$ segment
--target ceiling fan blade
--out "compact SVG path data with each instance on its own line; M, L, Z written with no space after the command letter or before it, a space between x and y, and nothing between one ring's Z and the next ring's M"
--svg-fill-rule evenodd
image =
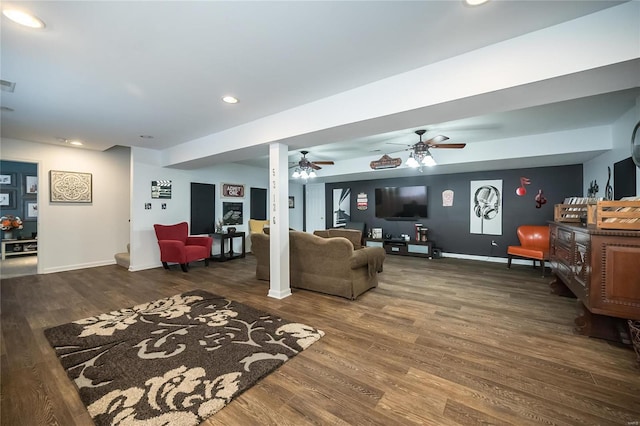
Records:
M444 141L450 139L446 136L442 135L437 135L424 142L426 144L436 144Z
M465 147L467 143L456 143L454 144L428 144L429 148L449 148L460 149Z
M329 165L334 165L334 161L312 161L312 164Z
M314 170L318 170L323 169L319 166L318 166L312 162L311 164L310 162L310 167L314 169Z

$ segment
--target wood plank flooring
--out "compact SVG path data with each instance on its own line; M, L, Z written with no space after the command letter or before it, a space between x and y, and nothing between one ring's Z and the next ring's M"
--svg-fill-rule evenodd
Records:
M539 270L515 264L510 271L505 265L447 258L432 260L387 255L379 286L354 301L296 289L291 297L281 300L267 298L268 283L255 279L255 258L249 255L245 258L206 267L197 262L186 275L175 266L170 272L161 268L132 273L114 265L61 273L5 279L1 283L1 425L91 425L91 420L42 333L45 328L195 289L203 289L295 321L306 323L324 330L326 336L233 401L203 425L469 425L482 424L511 425L640 425L640 372L632 349L572 333L576 300L549 294L548 278L540 278Z

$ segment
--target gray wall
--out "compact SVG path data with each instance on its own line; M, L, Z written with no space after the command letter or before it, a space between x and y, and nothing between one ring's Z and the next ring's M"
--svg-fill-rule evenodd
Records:
M442 175L421 175L416 170L416 177L347 182L326 184L326 228L332 227L332 196L334 188L351 188L351 220L355 222L366 222L367 229L375 227L383 227L383 233L395 236L402 234L414 235L414 223L421 223L429 229L429 239L445 252L483 256L506 257L506 246L519 244L516 234L517 226L524 224L545 224L553 219L554 205L563 202L564 198L571 196L582 196L583 169L581 163L577 165ZM502 235L484 235L469 233L470 199L470 180L503 180L502 210L503 214ZM398 221L375 218L375 188L413 185L426 185L428 189L428 218L412 221ZM455 193L453 207L442 207L442 192L447 189L452 189ZM364 191L368 196L368 209L364 211L357 210L356 205L357 194ZM516 196L515 191L520 185L520 177L528 177L532 183L526 187L528 193L523 197ZM540 188L548 202L538 209L534 198ZM498 242L498 247L491 247L491 240Z

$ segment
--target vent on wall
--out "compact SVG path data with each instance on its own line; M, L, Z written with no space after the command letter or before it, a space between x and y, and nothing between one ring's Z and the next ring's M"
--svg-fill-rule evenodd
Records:
M16 83L5 80L0 80L0 86L2 91L10 92L14 92Z

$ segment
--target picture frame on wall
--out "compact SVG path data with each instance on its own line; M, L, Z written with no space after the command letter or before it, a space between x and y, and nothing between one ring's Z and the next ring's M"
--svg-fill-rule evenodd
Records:
M223 202L223 225L239 225L243 224L243 202Z
M50 201L53 203L92 203L92 173L50 170Z
M0 192L0 210L16 210L16 190L8 190L2 189Z
M295 207L295 200L294 196L289 196L288 199L288 205L290 209L296 208Z
M25 175L24 178L24 194L28 196L29 195L36 195L38 192L38 180L37 176L29 175Z
M172 195L172 180L155 180L151 182L151 199L171 199Z
M16 173L0 173L0 186L11 187L15 186L16 184Z
M229 198L244 198L244 185L240 184L236 184L222 183L221 188L222 193L222 197Z
M36 200L24 200L24 215L23 220L28 221L36 221L38 216L38 204Z

